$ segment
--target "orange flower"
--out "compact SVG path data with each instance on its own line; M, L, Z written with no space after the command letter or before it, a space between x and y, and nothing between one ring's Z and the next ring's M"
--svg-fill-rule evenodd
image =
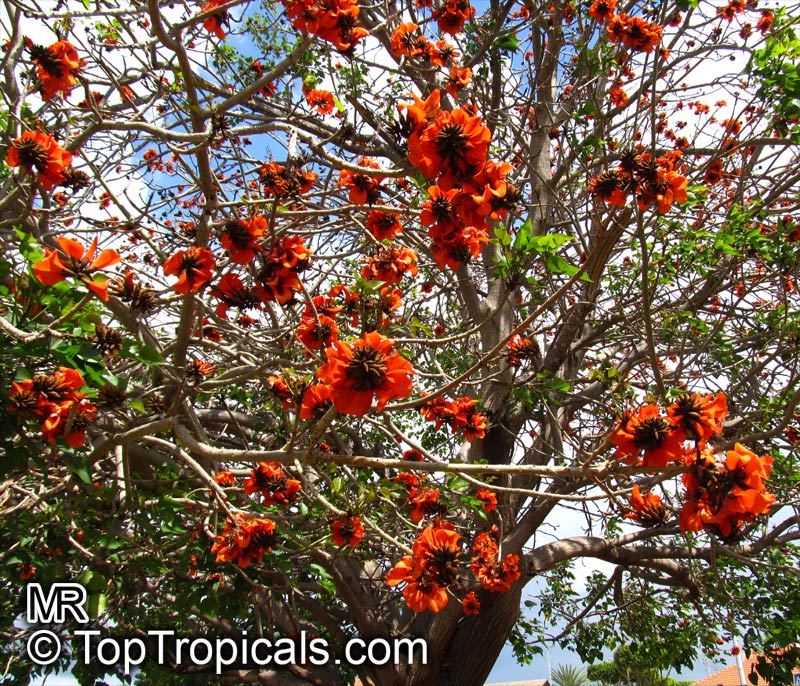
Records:
M391 239L402 232L403 228L399 221L397 213L378 210L371 210L367 217L366 226L370 233L378 240L384 240Z
M332 520L330 526L334 543L339 546L349 545L351 548L355 548L364 537L365 529L359 518L355 516L342 515Z
M55 443L57 436L63 436L66 443L73 448L79 448L85 444L85 433L88 427L94 420L97 408L85 400L70 401L70 400L53 406L53 411L47 417L41 427L42 435L48 442Z
M361 270L361 276L366 279L380 281L390 284L395 284L400 282L407 273L414 277L418 272L417 263L418 258L416 252L410 248L390 246L381 248L375 257L368 258Z
M44 190L51 190L55 185L66 180L64 169L72 163L72 155L58 145L53 137L40 131L31 132L27 131L12 142L5 162L11 167L22 166L29 173L36 173L39 182Z
M164 262L163 267L165 275L171 275L180 277L173 287L176 293L185 294L191 292L197 292L207 283L211 280L216 264L212 253L206 248L191 247L185 250L178 251Z
M428 58L433 66L445 67L450 63L455 62L460 55L454 46L445 40L438 40L435 44L431 43L426 43L426 50Z
M273 462L260 462L244 482L244 490L245 494L261 493L265 505L281 504L288 505L297 498L302 486L300 481L288 478L280 464Z
M122 257L113 249L102 250L97 256L97 237L94 238L88 250L77 240L61 236L56 239L62 251L45 249L45 258L39 262L33 265L33 272L37 279L46 286L53 285L71 277L81 281L94 293L104 301L108 301L108 280L100 282L91 279L90 275L120 262Z
M649 404L640 408L637 413L627 413L617 425L611 440L611 444L617 447L616 456L625 458L628 463L636 462L636 457L643 452L640 464L646 467L665 467L670 461L678 462L682 459L681 438L674 424L667 418L660 416L658 406Z
M325 414L333 404L331 387L323 384L315 384L306 389L303 398L300 413L300 419L311 419L318 418Z
M616 107L624 107L628 102L628 97L625 91L619 86L612 88L609 92L609 99L612 104Z
M237 264L248 264L253 260L256 254L264 251L256 241L267 233L267 222L264 217L257 215L250 220L232 219L226 222L222 228L220 240L222 247L231 252L231 261Z
M494 526L487 532L483 532L477 536L472 548L473 556L471 560L470 568L484 589L494 592L504 592L510 589L511 585L520 578L519 566L519 556L512 554L506 555L502 562L498 561L499 552L497 542L499 535L498 527Z
M210 290L209 294L221 300L215 311L216 315L221 318L227 319L227 313L230 307L238 307L241 311L260 307L261 302L267 300L268 296L265 290L260 285L253 288L245 287L238 275L232 272L228 272L222 277L217 285Z
M591 6L588 13L591 18L600 23L603 23L611 19L614 15L617 3L617 0L595 0Z
M332 114L335 104L333 94L327 90L307 89L304 86L304 92L307 103L317 112L324 115Z
M380 184L383 179L382 175L374 175L352 170L340 170L339 188L349 189L348 202L362 205L366 204L370 205L378 201L382 188ZM361 157L358 162L360 167L379 170L381 166L372 159Z
M737 443L732 451L728 451L725 463L717 463L709 450L699 452L689 471L682 475L687 497L680 518L682 531L698 531L704 529L716 534L726 540L733 540L739 532L743 522L753 521L756 516L769 512L775 501L775 496L765 490L764 480L770 475L772 458L768 456L759 457L743 446Z
M418 523L427 515L435 514L440 515L445 511L445 507L439 502L440 498L440 494L438 490L432 488L428 488L410 498L410 503L414 506L410 513L409 517L414 524Z
M469 592L462 602L462 608L465 614L470 615L478 615L480 611L480 603L475 592Z
M29 42L28 48L32 58L37 67L37 73L40 83L40 92L43 100L50 100L58 91L67 96L78 82L76 76L83 65L75 48L69 41L61 40L46 48Z
M615 43L620 42L633 51L649 53L660 43L663 26L651 23L639 17L632 17L623 13L611 18L608 25L609 40Z
M634 519L644 526L655 526L666 523L668 516L665 507L661 499L657 494L649 493L644 496L641 495L638 483L634 488L631 495L630 503L635 512L625 514L626 518Z
M269 552L275 543L276 537L275 533L276 525L271 519L251 517L241 513L236 513L234 521L227 520L223 531L215 537L215 541L211 549L211 553L216 555L216 562L235 562L241 568L247 568L253 560L261 561L264 552Z
M492 491L485 488L479 488L476 493L476 498L483 502L483 508L484 512L489 513L497 509L497 495Z
M464 67L452 66L447 81L446 92L455 98L462 89L469 85L473 75L472 70L468 67Z
M297 338L310 350L319 350L321 347L329 345L338 338L339 329L334 320L326 315L319 313L317 318L312 315L301 318L297 333Z
M730 0L726 6L717 9L717 15L725 19L729 22L738 14L744 11L745 7L745 0Z
M467 20L474 16L475 10L470 4L468 0L446 0L444 4L432 12L432 17L437 20L438 27L440 31L454 35L461 31Z
M609 204L614 207L624 207L627 202L627 197L624 191L625 185L625 181L618 170L608 170L591 179L588 188L589 192L597 198Z
M363 415L371 408L373 397L377 397L377 410L381 412L388 401L395 398L405 398L411 393L413 368L409 362L393 351L393 341L373 330L351 344L337 341L326 351L327 361L317 373L318 377L332 388L334 405L338 411L346 414Z
M401 24L395 29L390 38L392 54L396 57L406 56L411 57L422 55L427 52L427 41L424 36L417 33L419 26L411 22Z
M726 397L723 393L718 393L716 396L684 393L667 409L669 416L682 435L682 440L689 440L696 441L699 446L703 446L710 438L722 432L723 427L722 422L728 413Z
M518 367L525 361L531 361L535 363L541 361L541 352L539 346L536 342L518 335L515 335L508 341L506 355L509 365L513 367Z
M462 397L449 402L438 397L432 401L423 404L420 408L421 413L427 421L434 421L437 429L443 424L449 425L453 433L461 429L466 439L470 441L476 439L484 438L487 424L485 415L477 409L478 400L468 397Z
M413 103L399 103L398 110L406 109L408 118L413 123L415 131L419 131L433 123L440 112L440 90L436 89L431 92L424 101L412 93Z
M214 476L214 481L219 485L225 487L230 487L236 485L236 479L234 475L229 471L225 470L221 470L216 472Z
M227 24L229 20L229 16L227 12L223 10L219 10L205 18L203 22L203 27L210 33L212 33L221 40L225 38L225 33L222 27ZM201 13L205 13L214 10L219 7L226 4L230 0L210 0L201 8Z
M435 224L441 224L457 228L456 224L458 220L457 213L457 202L460 192L458 189L445 190L438 186L431 186L428 190L429 199L421 207L422 211L420 215L420 220L423 226L429 227Z
M438 267L443 270L447 268L457 270L460 266L481 255L483 245L488 244L489 240L488 232L484 229L473 226L462 227L436 224L429 229L428 234L432 238L431 251Z
M425 528L413 545L413 554L402 559L387 573L386 580L387 585L392 586L404 583L403 596L409 608L417 613L427 610L438 613L448 602L447 588L457 582L459 577L459 568L458 561L461 554L460 535L448 528L430 526Z
M667 172L664 187L662 191L655 196L658 204L658 213L661 214L668 212L673 202L680 203L686 202L688 198L687 192L688 180L684 177L674 172Z
M358 26L359 6L355 0L282 0L293 26L300 31L311 33L329 42L338 49L346 53L350 52L359 40L369 34L367 30L362 27Z
M450 111L440 111L433 123L420 132L412 134L408 141L409 153L408 158L411 163L422 171L428 179L434 179L442 175L439 185L446 189L452 188L458 180L471 178L485 163L491 136L489 129L482 124L481 116L470 115L463 107Z

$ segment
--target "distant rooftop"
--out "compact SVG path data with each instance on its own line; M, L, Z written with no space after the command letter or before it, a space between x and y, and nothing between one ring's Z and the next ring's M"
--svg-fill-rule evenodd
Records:
M737 665L735 663L716 672L707 677L695 682L691 686L753 686L748 678L751 672L755 672L755 666L757 663L757 656L754 655L749 659L743 657L745 681L742 683ZM768 686L768 682L759 676L757 686Z

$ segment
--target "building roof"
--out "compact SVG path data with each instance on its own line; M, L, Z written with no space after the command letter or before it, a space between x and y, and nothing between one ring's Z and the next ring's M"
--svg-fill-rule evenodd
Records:
M745 679L743 684L741 680L737 664L735 663L716 672L707 677L695 682L691 686L752 686L748 678L751 672L755 672L755 666L757 662L757 656L755 654L750 658L742 657ZM760 675L757 682L758 686L768 686L768 683Z

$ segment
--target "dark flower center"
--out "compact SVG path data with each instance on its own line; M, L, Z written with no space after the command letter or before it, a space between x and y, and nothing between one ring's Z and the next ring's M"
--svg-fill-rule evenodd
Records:
M249 247L252 240L252 236L245 225L239 220L230 220L225 225L223 231L228 237L237 249L243 250Z
M437 223L446 223L453 220L455 218L453 208L449 198L440 196L432 200L431 205L431 211Z
M458 124L447 124L441 128L436 137L436 143L437 151L443 159L451 161L457 161L461 159L468 149L467 140L462 127Z
M595 178L592 183L592 192L601 198L610 197L614 191L621 188L621 180L618 173L614 170L610 170L602 173Z
M353 380L353 389L357 391L371 391L381 387L385 380L387 372L386 357L380 351L368 346L362 346L355 349L346 371L346 376Z
M439 585L446 586L456 583L459 577L459 569L457 560L459 553L458 549L448 548L437 548L432 550L427 557L426 566L431 575L433 581Z
M684 394L677 399L675 403L675 413L681 426L684 430L688 438L692 440L696 440L700 437L697 431L697 425L702 423L702 407L694 395Z
M61 78L64 76L65 66L62 60L49 49L49 48L37 45L32 45L29 49L33 60L50 76L56 78Z
M36 395L32 390L25 389L10 396L10 402L11 404L9 409L20 413L33 412L38 408L38 399Z
M668 421L661 417L650 417L641 422L634 430L634 444L639 448L646 451L652 451L662 446L666 439L672 427Z
M281 491L285 489L287 485L287 477L284 475L277 476L268 474L262 471L256 471L255 476L256 483L261 490L276 491Z
M32 378L32 386L35 391L42 395L45 399L53 401L61 400L69 390L66 384L57 380L54 376L49 375L37 374Z
M43 173L47 168L49 156L46 150L41 144L34 140L29 139L26 139L14 144L18 151L19 158L23 166L31 169L35 167L39 173Z
M197 256L188 254L182 258L179 271L186 273L187 278L192 279L201 268L200 262Z
M260 529L252 535L250 545L269 550L276 544L276 536L274 530Z

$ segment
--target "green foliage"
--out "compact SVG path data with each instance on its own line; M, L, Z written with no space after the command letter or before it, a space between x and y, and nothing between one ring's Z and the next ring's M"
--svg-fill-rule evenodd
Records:
M586 686L588 682L587 672L582 667L578 667L571 665L558 665L552 672L550 680L556 686Z

